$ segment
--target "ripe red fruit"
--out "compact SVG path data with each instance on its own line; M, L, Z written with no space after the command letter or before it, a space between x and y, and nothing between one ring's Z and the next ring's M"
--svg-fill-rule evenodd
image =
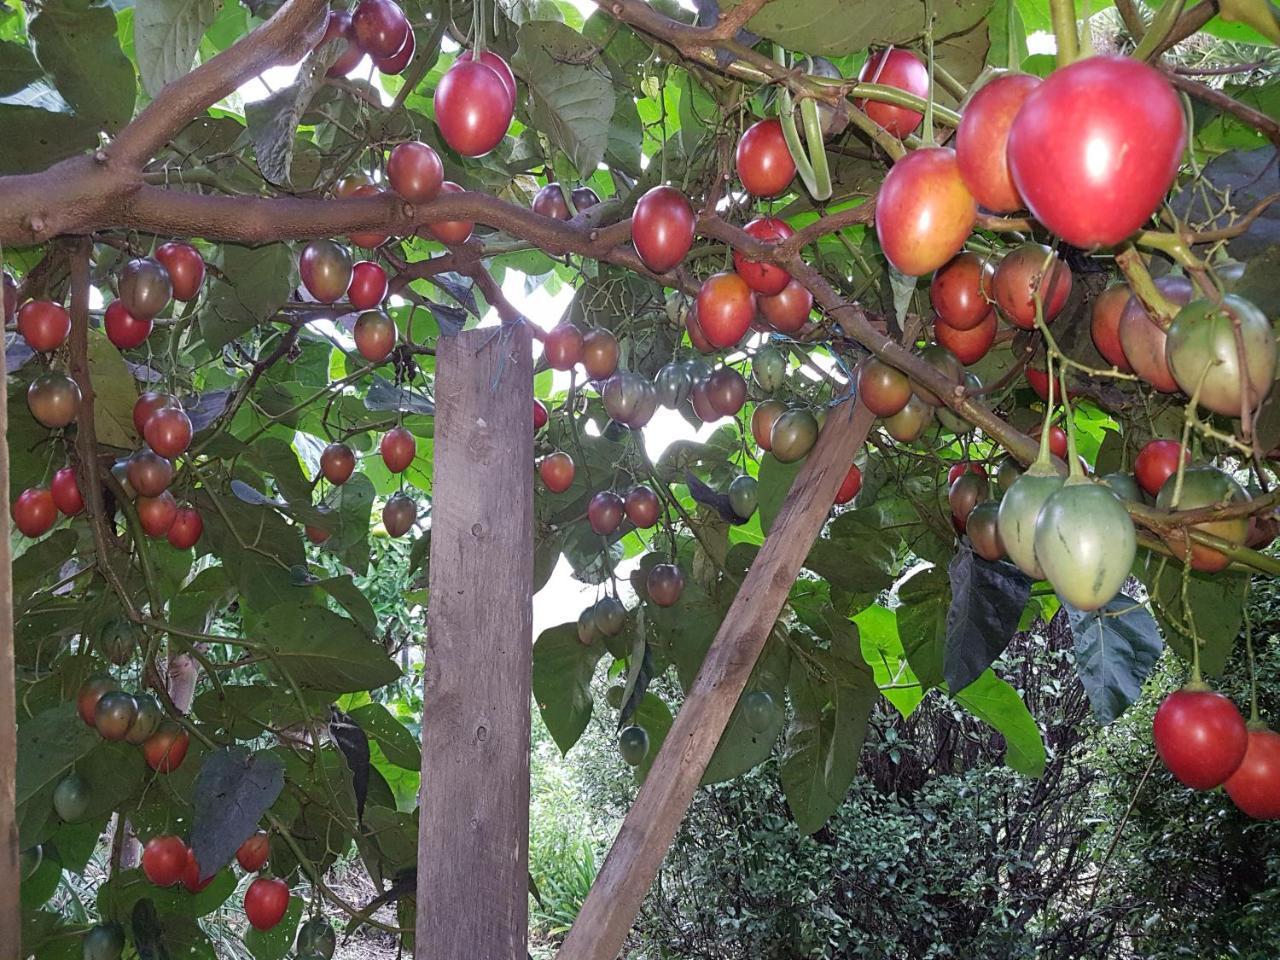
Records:
M193 431L190 419L180 407L170 406L155 411L147 420L143 429L143 436L154 451L164 457L171 459L182 454L189 448Z
M319 463L321 472L327 481L335 485L342 485L351 477L356 465L356 456L350 447L343 443L334 442L327 445L322 452Z
M1103 358L1122 372L1131 373L1132 369L1122 347L1119 336L1119 323L1121 314L1130 297L1130 290L1124 283L1116 283L1106 288L1093 303L1091 315L1091 335L1094 343Z
M179 882L187 865L188 857L188 848L180 838L170 835L152 837L144 846L141 861L143 871L148 880L155 885L162 887L171 886Z
M51 370L37 376L30 384L27 391L27 403L34 420L53 430L65 427L77 419L82 397L78 384L63 373Z
M375 262L365 260L353 264L352 275L347 292L348 299L355 310L368 310L381 304L387 295L388 283L385 270Z
M706 398L720 416L735 416L745 403L747 392L747 383L738 371L731 367L721 367L711 373L705 382Z
M172 463L149 449L143 448L132 455L128 460L126 474L129 483L138 494L147 497L157 497L167 489L173 477Z
M392 354L396 341L396 328L394 323L386 313L379 309L365 310L358 318L353 328L353 336L358 352L367 360L376 364L385 362Z
M140 319L151 320L168 306L172 298L172 281L164 267L151 257L131 259L121 272L118 286L119 298L131 314Z
M551 493L561 493L567 490L572 484L575 473L575 465L569 454L561 451L556 451L544 458L539 464L538 468L539 474L544 484Z
M410 530L417 518L417 505L412 498L398 491L390 497L384 507L382 513L383 526L390 537L395 538L402 536Z
M1066 432L1060 427L1056 425L1050 425L1049 446L1051 454L1062 459L1067 458L1068 448L1068 440ZM1042 434L1042 430L1038 427L1030 434L1038 442Z
M404 44L409 28L407 19L398 4L391 0L361 0L352 14L352 27L359 46L373 58L387 58L396 54Z
M638 528L651 528L657 521L660 510L660 502L655 492L647 487L643 486L636 486L629 491L624 502L624 508L628 519Z
M1180 782L1194 789L1210 790L1224 783L1240 766L1248 745L1248 734L1244 719L1229 698L1207 689L1184 688L1168 695L1157 710L1153 725L1154 742L1161 760Z
M381 456L388 470L394 473L401 473L411 464L416 455L416 440L411 432L402 426L395 426L382 437L379 448Z
M18 331L33 350L37 352L48 352L56 349L64 343L70 331L71 324L69 314L61 305L45 300L33 300L22 305L17 312L17 321Z
M344 77L352 71L364 56L364 52L356 41L350 12L343 10L329 12L324 33L317 47L341 38L343 42L337 59L327 71L326 76L332 78Z
M332 535L330 531L320 527L307 524L309 525L304 525L304 532L308 540L315 545L321 545L327 541Z
M469 61L476 59L496 72L504 85L514 104L517 94L517 90L515 77L509 65L505 59L491 49L485 49L477 58L473 58L473 51L465 51L459 54L458 61Z
M514 110L514 99L499 74L484 63L471 60L458 60L438 82L434 96L435 118L441 134L450 147L464 156L479 157L488 153L500 143L510 125Z
M97 704L106 693L119 689L118 683L112 677L104 673L91 675L80 688L77 695L77 711L84 724L89 727L95 726Z
M614 334L607 329L598 327L588 331L583 337L581 361L588 377L593 380L601 381L609 378L616 372L620 353L619 344Z
M600 491L593 496L588 506L587 514L590 527L596 535L609 536L619 527L624 513L624 501L613 491Z
M784 137L780 121L776 117L756 122L745 131L736 148L736 165L739 178L748 193L757 197L774 197L785 191L795 177L796 167Z
M419 235L431 237L446 245L459 245L465 243L469 238L474 227L473 222L457 220L459 221L441 221L425 225L419 231ZM449 194L465 192L461 186L451 181L446 181L441 185L440 194Z
M1167 332L1151 316L1137 296L1133 294L1124 306L1118 322L1119 339L1123 353L1136 374L1155 389L1165 393L1174 393L1180 389L1170 369L1167 358ZM1178 276L1165 276L1156 279L1155 284L1161 295L1175 305L1183 306L1190 302L1195 290L1189 278Z
M1269 729L1251 729L1248 733L1248 742L1244 757L1236 771L1225 781L1225 790L1239 809L1254 819L1280 819L1280 735Z
M1036 219L1067 242L1084 249L1117 244L1141 228L1157 209L1175 179L1187 140L1183 107L1169 82L1153 68L1129 56L1098 56L1080 60L1054 72L1029 95L1012 124L1008 142L1008 161L1017 190Z
M155 412L169 405L176 405L177 401L170 395L157 392L150 391L142 393L135 403L132 412L132 418L136 431L140 434L144 433L146 424Z
M374 63L377 69L385 75L397 75L403 72L413 57L416 51L416 37L410 28L399 51L391 57L383 58L374 58Z
M139 496L135 502L140 524L147 535L154 538L166 537L177 516L177 504L171 493L167 490L154 497Z
M888 48L869 57L859 73L858 82L880 84L894 87L926 99L930 90L928 72L923 62L912 52L896 48ZM907 108L869 100L857 100L857 104L873 120L893 136L902 138L918 129L924 114Z
M941 267L959 251L976 223L976 203L960 177L953 149L939 147L916 149L894 164L881 185L875 213L877 235L886 257L899 272L911 276L920 276Z
M39 537L50 530L58 518L58 509L50 490L43 488L29 488L21 492L11 507L11 515L15 525L22 534L31 538Z
M151 769L162 774L168 774L179 768L183 762L189 746L189 735L183 728L171 721L166 721L159 730L146 740L142 746L144 758Z
M990 312L991 281L996 267L987 257L964 251L953 258L936 271L930 286L931 301L940 321L958 331L966 331L981 325Z
M180 506L166 536L170 545L176 549L184 550L191 549L203 534L203 520L196 508Z
M697 298L697 322L703 336L712 346L723 349L735 346L747 332L756 313L755 298L746 282L734 272L722 272L710 276L702 283Z
M1164 484L1177 470L1180 452L1184 464L1191 464L1190 451L1182 450L1180 442L1166 439L1153 439L1145 444L1139 452L1134 465L1135 478L1144 491L1151 496L1156 496Z
M268 859L270 848L269 836L264 832L259 831L244 841L237 850L236 858L241 868L247 872L255 872L261 869Z
M673 186L658 186L647 191L636 204L632 219L632 237L637 254L648 269L656 273L665 273L680 263L691 248L694 236L695 217L687 197Z
M1005 257L996 268L991 287L994 298L1007 321L1023 329L1035 329L1036 307L1035 299L1038 295L1041 301L1044 323L1050 323L1061 312L1071 291L1072 279L1070 269L1046 246L1029 242L1020 245Z
M961 176L979 204L994 213L1012 213L1024 205L1013 182L1007 155L1007 141L1015 117L1028 96L1041 82L1038 77L1022 74L1007 74L993 79L978 90L966 105L956 133L955 146Z
M757 296L757 304L760 312L766 321L777 331L788 334L793 334L799 331L808 320L813 303L813 297L809 290L798 281L791 279L781 292L774 296Z
M188 848L188 856L186 865L183 871L181 881L185 889L192 894L197 894L210 885L217 874L212 874L201 881L200 870L193 851Z
M171 241L161 245L154 251L154 257L166 270L170 277L174 299L181 301L192 301L198 294L205 275L205 263L201 255L193 246L182 242Z
M535 432L541 429L548 421L549 414L545 405L540 401L535 399L533 402L533 423Z
M443 165L436 151L428 145L419 141L408 141L398 144L389 154L386 170L388 181L392 189L402 198L412 203L424 203L433 200L439 194L443 181Z
M153 327L153 321L138 319L129 314L121 300L114 300L107 306L104 318L104 328L109 341L120 350L126 350L138 347L149 337Z
M346 249L330 240L313 240L305 246L299 258L299 270L301 280L308 293L320 303L334 303L344 295L351 280L352 264L351 256Z
M261 931L269 930L276 926L283 917L288 907L290 896L289 888L285 882L277 878L258 877L249 885L244 897L244 905L246 917L254 928Z
M947 477L948 488L952 484L962 475L966 473L972 473L986 478L987 474L984 464L978 463L963 461L955 464L949 469Z
M696 299L694 303L686 312L685 324L691 345L700 352L705 354L714 352L716 348L708 341L700 326L697 316Z
M558 182L551 182L543 187L536 193L531 205L532 211L541 216L566 221L570 219L570 214L561 186Z
M68 466L58 470L52 479L50 489L52 497L59 511L68 516L78 515L84 508L84 503L74 469Z
M386 243L389 238L388 234L370 231L359 231L348 234L348 239L354 246L366 249L374 249ZM371 183L354 183L339 195L350 198L382 197L384 193L382 189ZM349 181L354 178L344 178Z
M862 473L856 464L852 464L835 496L834 503L838 505L846 504L855 498L862 485Z
M763 262L751 260L735 249L733 256L735 270L756 293L766 296L774 296L781 293L791 280L790 274L782 268ZM768 243L776 243L793 235L794 231L787 223L775 217L763 217L750 221L743 230L752 238Z
M998 329L998 323L995 311L991 309L979 324L969 330L959 330L943 322L939 318L934 327L936 341L960 361L963 365L970 365L975 363L987 354L993 343Z
M912 398L913 393L910 380L900 371L875 357L869 357L860 366L858 374L858 394L861 401L878 417L891 417L900 412Z
M570 369L582 359L583 345L583 334L572 322L564 322L559 324L546 335L543 346L544 355L552 368L565 371Z

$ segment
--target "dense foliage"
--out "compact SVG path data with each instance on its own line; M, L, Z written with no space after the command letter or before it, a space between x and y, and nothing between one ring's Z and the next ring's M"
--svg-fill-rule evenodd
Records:
M597 600L536 638L533 692L551 740L568 753L594 716L617 729L617 751L642 782L787 497L833 505L775 622L750 625L764 646L703 777L719 836L749 839L730 908L717 884L699 884L704 824L677 848L678 884L652 903L641 932L666 950L1085 952L1134 934L1108 912L1176 898L1122 885L1176 884L1178 874L1155 867L1149 878L1117 847L1121 886L1090 897L1092 803L1118 810L1106 763L1161 769L1144 737L1093 736L1083 721L1142 725L1131 710L1166 647L1233 697L1173 689L1155 720L1155 749L1184 785L1227 792L1260 819L1272 816L1275 769L1250 752L1240 634L1250 585L1280 572L1274 553L1280 391L1271 314L1277 297L1275 11L1266 0L1143 10L1122 2L1116 56L1091 56L1062 0L615 2L587 14L566 0L360 0L349 12L315 0L57 0L0 11L0 239L3 239L24 954L48 958L213 957L231 904L247 921L230 925L255 960L333 953L329 918L413 938L424 618L429 599L437 344L482 321L531 325L541 343L532 424L539 463L512 463L535 486L536 589L564 562ZM553 838L574 874L544 875L541 923L559 932L574 915L598 852L578 837ZM1205 28L1255 59L1180 69L1163 51ZM333 865L356 857L380 895L352 903L325 880ZM910 890L912 907L890 922L863 901L869 881ZM564 317L522 317L513 291L571 292ZM677 412L698 436L649 448L659 408ZM1217 910L1186 937L1216 949L1235 922ZM1206 816L1223 814L1221 794L1178 794ZM1154 839L1160 812L1134 802L1134 826ZM1252 640L1274 664L1275 632L1254 624ZM1058 57L1027 49L1052 33Z

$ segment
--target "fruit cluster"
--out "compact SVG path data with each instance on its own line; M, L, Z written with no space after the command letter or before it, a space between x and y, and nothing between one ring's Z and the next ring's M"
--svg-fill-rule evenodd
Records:
M108 674L98 673L89 677L81 687L77 696L77 711L85 725L92 727L107 741L121 741L140 746L148 766L157 773L168 774L179 768L185 758L189 745L189 734L182 726L166 718L158 703L149 695L128 693Z

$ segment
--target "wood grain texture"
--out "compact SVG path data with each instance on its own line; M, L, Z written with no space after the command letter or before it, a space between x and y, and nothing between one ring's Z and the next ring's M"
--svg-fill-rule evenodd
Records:
M16 712L12 575L10 531L9 455L7 441L0 444L0 504L5 505L0 515L0 958L19 957L20 904L19 899L20 870L19 861L19 838L16 817ZM0 391L0 437L7 437L7 391ZM5 357L4 337L0 337L0 369L4 369Z
M528 846L533 554L533 500L532 361L529 329L522 325L442 337L438 343L428 633L424 667L423 747L415 957L425 960L526 960L528 913Z
M693 684L573 926L557 956L558 960L610 960L617 956L673 838L803 562L829 514L836 493L875 418L865 407L848 401L831 412L822 434L787 496L769 534L718 631Z

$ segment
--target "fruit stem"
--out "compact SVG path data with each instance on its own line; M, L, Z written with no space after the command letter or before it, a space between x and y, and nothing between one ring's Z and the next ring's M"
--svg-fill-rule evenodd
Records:
M784 88L780 93L779 104L779 118L788 149L807 191L816 198L817 188L815 173L800 137L795 121L793 99L789 91Z
M814 178L814 189L810 191L816 201L825 201L831 198L832 186L826 151L816 101L808 96L801 100L800 108L808 154Z
M1066 66L1078 59L1079 44L1073 0L1050 0L1051 20L1056 43L1056 62L1059 69Z
M1252 639L1252 626L1248 606L1250 581L1246 581L1245 595L1243 604L1244 620L1245 643L1250 685L1250 724L1257 724L1261 722L1259 707L1255 655Z
M1132 57L1140 61L1148 61L1158 52L1163 42L1173 28L1184 7L1184 0L1167 0L1158 9L1152 20L1133 53Z
M1134 246L1128 245L1122 252L1116 255L1115 260L1133 291L1147 310L1150 317L1162 330L1166 330L1178 311L1178 307L1166 298L1155 284L1148 271L1141 255Z
M1059 364L1058 374L1068 445L1068 464L1069 476L1073 479L1084 479L1076 444L1076 432L1073 415L1066 386L1066 366ZM1037 312L1039 313L1039 298L1037 298Z
M925 146L933 146L935 142L933 128L933 122L935 91L935 63L933 37L933 15L932 0L924 0L925 16L925 35L926 57L929 83L928 88L928 97L923 117L921 135Z

